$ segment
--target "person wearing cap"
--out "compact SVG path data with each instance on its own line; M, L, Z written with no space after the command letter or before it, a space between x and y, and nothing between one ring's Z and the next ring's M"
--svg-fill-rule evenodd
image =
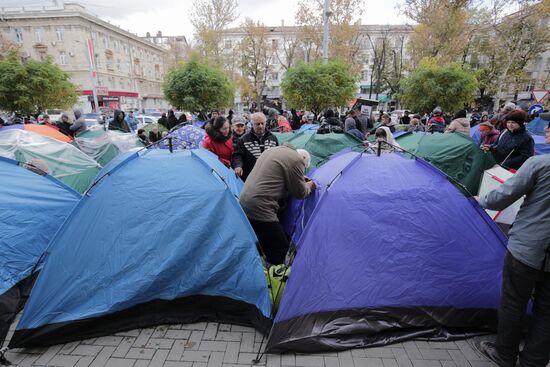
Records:
M438 132L443 133L445 129L446 124L441 107L436 107L432 112L432 117L429 118L426 124L426 131L431 133Z
M519 110L514 110L506 115L506 129L501 134L494 150L494 155L497 162L505 168L518 170L528 158L534 155L534 141L527 131L524 124L526 120L527 116L526 112Z
M232 126L232 138L234 149L236 149L238 141L241 138L246 134L246 128L245 121L243 117L239 115L233 116L231 128Z
M500 131L495 128L490 121L487 120L479 124L479 129L481 137L480 146L484 151L489 151L495 148L498 141L500 135Z
M315 183L307 178L304 173L310 162L310 156L307 151L295 148L286 143L281 146L272 148L264 152L258 159L241 192L239 201L244 211L247 216L258 239L261 253L265 254L267 262L271 264L283 264L289 247L289 241L278 218L278 214L281 208L281 204L287 199L288 195L298 198L306 198L316 187Z
M509 234L508 249L504 262L502 275L501 296L498 312L498 324L496 340L484 338L474 340L474 345L481 353L501 367L515 367L519 357L519 366L547 366L549 361L550 331L550 154L529 157L515 175L498 188L477 199L482 208L498 211L503 210L521 198L525 197ZM546 137L545 143L550 143L550 125L545 129ZM525 334L523 349L520 353L520 341ZM516 117L508 115L508 132L511 119ZM530 307L531 319L526 318ZM505 131L504 136L511 134Z
M501 110L497 115L493 117L492 121L491 121L496 128L502 133L506 128L507 123L506 116L510 113L516 110L516 106L513 102L509 102L505 104Z

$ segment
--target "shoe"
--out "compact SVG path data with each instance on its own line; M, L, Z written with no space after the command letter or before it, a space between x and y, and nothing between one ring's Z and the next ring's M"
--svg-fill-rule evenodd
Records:
M504 360L500 357L496 348L495 342L486 338L475 338L472 343L474 348L481 354L495 364L500 367L513 367L517 364L514 362L508 362Z

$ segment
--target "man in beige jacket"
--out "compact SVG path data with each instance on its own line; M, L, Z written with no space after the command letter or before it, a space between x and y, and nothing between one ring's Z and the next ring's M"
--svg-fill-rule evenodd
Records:
M267 150L259 157L245 184L240 196L240 203L252 226L258 238L262 252L266 255L267 261L272 264L283 264L289 246L289 242L277 215L280 208L280 202L284 200L290 195L297 198L305 198L316 188L315 184L304 175L305 169L309 166L310 156L308 152L301 149L297 150L287 144Z

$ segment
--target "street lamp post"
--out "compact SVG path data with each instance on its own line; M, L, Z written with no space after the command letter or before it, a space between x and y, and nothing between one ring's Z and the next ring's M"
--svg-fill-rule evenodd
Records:
M330 0L325 0L324 5L324 29L323 50L323 61L325 64L328 63L328 55L329 33L329 18L331 14L330 9Z
M93 60L94 54L92 40L91 38L87 38L85 46L85 52L87 56L88 65L90 74L90 79L92 87L92 94L94 105L93 112L97 112L99 109L96 80L96 74ZM75 40L76 43L82 43L78 40Z

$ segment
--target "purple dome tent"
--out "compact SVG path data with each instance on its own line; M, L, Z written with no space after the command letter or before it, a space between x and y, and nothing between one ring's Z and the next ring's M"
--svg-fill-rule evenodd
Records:
M442 173L420 159L410 160L394 153L378 156L349 152L335 157L314 172L311 177L320 185L316 195L308 199L302 208L305 227L297 243L298 249L267 346L269 352L293 351L313 352L382 345L414 338L429 338L433 340L450 340L494 330L500 293L501 269L506 249L506 240L498 228L474 201L465 197Z

